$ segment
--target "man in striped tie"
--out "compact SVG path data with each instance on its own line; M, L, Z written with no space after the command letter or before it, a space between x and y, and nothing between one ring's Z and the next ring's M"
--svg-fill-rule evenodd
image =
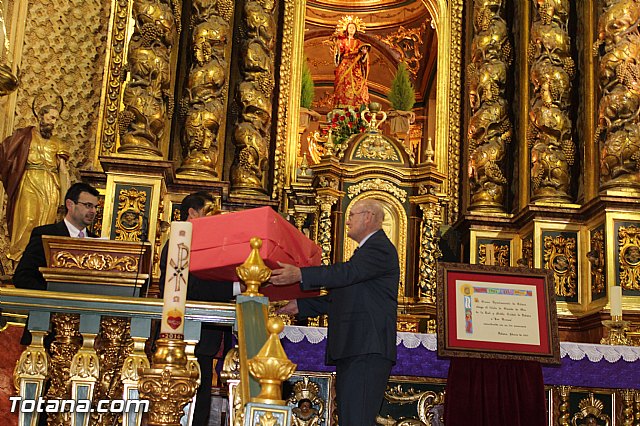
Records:
M99 192L89 184L83 183L76 183L70 187L65 196L65 204L66 214L63 221L53 224L45 225L34 228L31 234L29 242L15 271L13 278L14 287L42 290L46 290L46 281L39 270L40 267L46 266L46 260L41 235L67 236L80 238L96 236L87 229L94 221L98 204Z

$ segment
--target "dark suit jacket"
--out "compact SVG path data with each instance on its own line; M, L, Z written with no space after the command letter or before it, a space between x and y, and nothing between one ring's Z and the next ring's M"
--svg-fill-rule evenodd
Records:
M66 225L63 220L58 223L40 226L33 229L30 238L29 242L15 270L12 281L14 286L18 288L41 290L46 290L47 286L46 281L38 268L46 266L46 261L42 239L42 235L63 236L70 236ZM31 336L26 326L20 343L27 346L31 341ZM52 333L45 338L45 346L53 340ZM96 238L95 234L88 232L88 237Z
M187 292L187 300L210 302L230 302L233 298L233 282L221 282L205 280L198 278L189 272ZM214 356L219 349L222 338L222 331L220 327L205 323L202 324L200 341L196 349L196 355L203 356ZM162 250L160 260L160 270L161 272L159 282L160 295L163 295L166 278L166 269L168 253L168 245L165 244Z
M323 287L331 291L328 296L312 299L298 299L299 316L306 317L327 313L329 322L326 360L328 364L335 364L336 360L357 355L372 354L379 354L393 362L396 360L396 329L399 274L399 264L397 251L384 232L380 230L375 233L359 248L347 262L324 266L301 268L302 276L301 289L306 290L316 290Z
M70 236L66 225L63 220L58 223L40 226L33 229L27 246L17 266L13 276L13 283L15 287L20 288L42 290L46 290L46 281L39 270L40 267L46 266L46 262L42 238L43 235L61 236ZM88 232L88 237L96 238L96 235Z

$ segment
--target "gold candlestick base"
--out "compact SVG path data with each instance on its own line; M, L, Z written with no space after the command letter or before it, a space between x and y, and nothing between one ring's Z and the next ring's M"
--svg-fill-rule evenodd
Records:
M629 346L632 344L626 333L629 329L630 322L622 320L622 316L612 316L612 320L605 320L601 323L609 330L607 336L602 338L600 344L616 345L625 345Z
M155 426L180 426L180 420L184 413L183 410L186 404L191 401L196 392L198 373L187 369L187 356L185 350L186 342L174 339L162 339L157 340L157 348L154 354L151 368L145 368L141 373L139 388L142 399L148 399L150 403L150 410L147 424Z

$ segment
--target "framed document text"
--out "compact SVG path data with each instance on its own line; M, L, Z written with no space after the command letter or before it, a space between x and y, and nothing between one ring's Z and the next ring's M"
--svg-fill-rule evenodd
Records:
M560 363L560 356L554 287L552 271L548 270L448 263L439 263L438 268L437 299L438 341L438 355L467 357L534 360L545 363Z

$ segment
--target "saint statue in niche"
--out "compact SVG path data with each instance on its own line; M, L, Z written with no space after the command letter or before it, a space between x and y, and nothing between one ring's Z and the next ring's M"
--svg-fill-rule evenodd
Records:
M339 20L334 33L330 39L336 67L335 71L333 104L334 108L354 107L356 108L363 104L369 104L369 96L367 84L369 69L369 52L372 46L361 41L359 36L365 32L365 24L359 17L345 16Z

